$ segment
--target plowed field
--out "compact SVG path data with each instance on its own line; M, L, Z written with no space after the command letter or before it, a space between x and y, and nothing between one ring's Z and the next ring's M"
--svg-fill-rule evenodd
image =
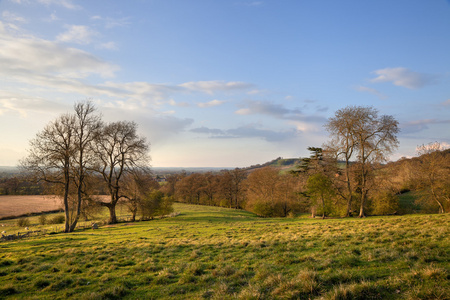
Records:
M36 213L55 210L62 208L62 203L60 199L54 196L50 195L42 196L30 196L27 195L23 196L0 196L0 218L23 215L29 213Z

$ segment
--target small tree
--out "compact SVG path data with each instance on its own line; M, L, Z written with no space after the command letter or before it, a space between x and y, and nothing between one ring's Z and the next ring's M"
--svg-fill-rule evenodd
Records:
M172 207L173 202L172 197L166 196L160 191L156 190L145 195L145 196L140 203L140 209L142 216L142 220L152 219L156 216L162 216L167 215L173 212L173 205Z
M330 204L331 200L334 195L334 192L331 180L326 176L322 173L317 173L310 176L307 181L307 193L309 197L313 200L314 204L321 206L322 218L324 219L328 213L328 209L327 209Z

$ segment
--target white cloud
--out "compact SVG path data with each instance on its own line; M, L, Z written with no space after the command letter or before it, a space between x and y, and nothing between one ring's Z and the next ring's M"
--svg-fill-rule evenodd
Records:
M21 117L24 118L28 117L30 113L39 112L49 113L53 113L58 112L65 109L64 105L60 104L37 97L32 97L20 93L4 91L0 91L0 115L11 114L17 114Z
M23 0L9 0L11 1L18 4L33 4L36 2L49 6L54 5L61 6L67 9L75 10L77 9L81 9L81 6L74 4L72 0Z
M405 87L410 89L414 89L421 88L425 86L434 82L435 76L420 73L401 67L391 68L380 69L372 72L379 76L371 80L373 82L391 82L395 85Z
M64 47L53 42L34 38L21 38L4 34L0 36L0 76L16 78L25 81L44 81L48 79L51 81L65 81L64 78L81 78L91 74L96 74L105 77L111 77L118 68L115 66L105 62L90 54L79 49Z
M70 26L65 26L69 29L67 31L57 36L57 40L63 42L82 44L88 44L93 40L91 39L99 34L97 32L92 30L88 27L83 25L72 25Z
M52 13L49 17L44 20L44 21L48 22L52 22L60 20L57 16L56 13Z
M3 11L2 14L3 19L9 22L19 22L24 23L27 21L24 18L19 16L15 14L10 12L11 11Z
M248 115L252 114L252 111L248 108L244 108L240 109L234 112L237 114L240 115Z
M197 106L202 108L218 106L221 105L227 101L219 100L216 99L208 102L202 103L198 103Z
M116 18L116 19L108 17L105 18L101 16L97 15L91 17L91 20L98 21L100 21L104 23L104 27L107 29L111 29L117 27L124 27L130 24L130 23L128 20L130 19L126 17L122 18Z
M101 49L114 50L118 50L118 48L115 42L106 42L108 43L103 43L97 46L97 48Z
M380 98L381 99L386 99L387 97L387 96L377 90L373 88L362 86L359 86L355 87L355 90L362 92L366 92L374 95Z
M174 103L173 99L168 99L170 94L179 90L178 87L161 84L153 84L146 82L133 82L125 83L107 82L97 87L99 92L114 97L120 97L131 98L136 99L141 101L141 104L145 106L146 102L151 102L153 104L158 104L167 103L172 104Z
M213 94L220 91L228 91L245 90L252 87L252 85L244 82L236 82L214 81L199 81L195 82L189 82L181 84L179 86L189 90L203 92L209 94Z
M295 126L298 131L303 132L319 132L322 128L322 126L314 122L302 121L293 121L293 120L289 122L289 123Z
M82 8L78 5L74 4L72 0L38 0L38 2L44 4L48 6L52 5L56 5L64 7L64 8L73 10ZM26 2L24 1L18 1L21 2Z

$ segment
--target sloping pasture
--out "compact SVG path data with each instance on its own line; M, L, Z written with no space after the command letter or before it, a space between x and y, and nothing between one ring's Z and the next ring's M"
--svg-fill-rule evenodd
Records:
M71 234L56 234L0 243L0 298L13 299L450 299L450 215L421 215L381 217L361 219L310 219L306 217L290 219L262 219L244 211L210 207L175 204L175 210L180 214L175 217L144 222L126 223L101 227L97 230L80 230Z

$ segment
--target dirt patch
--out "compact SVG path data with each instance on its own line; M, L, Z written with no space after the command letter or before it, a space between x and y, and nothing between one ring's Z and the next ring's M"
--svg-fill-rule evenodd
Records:
M22 196L11 196L0 196L0 219L7 217L25 215L25 214L52 211L62 209L62 204L60 198L52 195L48 195L42 196L43 195L35 196L36 195L30 196L26 195Z

